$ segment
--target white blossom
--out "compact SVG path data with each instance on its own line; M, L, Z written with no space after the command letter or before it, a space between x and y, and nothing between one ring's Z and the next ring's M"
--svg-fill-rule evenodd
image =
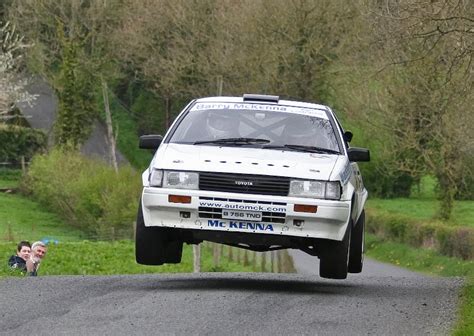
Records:
M23 43L23 39L20 35L16 33L15 29L8 21L5 25L0 25L0 121L7 118L6 114L10 111L12 107L21 102L25 102L31 105L36 96L31 94L26 91L26 85L28 84L28 80L21 76L17 69L18 63L21 58L21 51L30 46Z

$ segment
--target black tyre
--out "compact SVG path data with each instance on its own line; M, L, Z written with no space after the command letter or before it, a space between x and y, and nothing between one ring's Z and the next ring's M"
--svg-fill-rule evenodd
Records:
M165 263L181 263L182 251L183 242L176 239L171 240L170 229L158 227L145 227L144 222L141 201L140 203L137 215L135 246L136 262L145 265L161 265Z
M350 248L348 270L351 273L359 273L362 271L363 265L365 246L364 247L365 241L365 212L363 209L355 226L352 230Z
M351 225L349 224L347 228L346 232L342 241L326 241L323 245L323 249L322 254L320 257L320 268L319 272L321 277L325 278L336 279L347 279L348 268L349 250L351 231Z
M178 241L171 241L167 242L166 247L166 253L164 259L164 263L172 263L176 264L181 262L182 256L183 243L184 242L176 240Z

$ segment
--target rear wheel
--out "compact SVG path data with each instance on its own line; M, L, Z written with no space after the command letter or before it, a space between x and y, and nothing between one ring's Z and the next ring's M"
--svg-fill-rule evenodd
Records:
M364 209L361 213L356 225L355 226L352 231L351 237L348 270L351 273L360 273L363 267L364 251L364 247L365 241L364 237L365 229L365 213Z
M165 263L181 263L183 241L179 241L179 237L173 237L171 229L159 227L145 227L141 202L140 203L137 215L136 229L135 248L136 259L137 263L145 265L161 265Z
M320 258L320 276L324 278L337 279L347 279L348 268L349 250L351 231L351 223L349 223L346 230L344 237L342 241L326 241L324 244L322 254Z

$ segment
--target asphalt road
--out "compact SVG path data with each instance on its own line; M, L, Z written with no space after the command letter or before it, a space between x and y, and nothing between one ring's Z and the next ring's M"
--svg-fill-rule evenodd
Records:
M302 270L303 264L311 265L317 258L307 259L296 256L296 266L302 274L220 273L114 276L69 276L5 279L0 281L0 335L233 335L448 335L455 315L455 308L461 279L426 277L369 261L367 271L360 275L351 275L347 280L339 281L324 280L311 273L313 269Z

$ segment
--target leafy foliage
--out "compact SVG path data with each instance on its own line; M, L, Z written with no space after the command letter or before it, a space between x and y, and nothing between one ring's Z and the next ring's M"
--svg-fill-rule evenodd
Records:
M424 247L433 249L444 255L457 257L466 260L470 260L474 259L474 227L464 226L448 226L438 222L414 220L405 215L389 213L383 211L372 209L367 209L368 216L367 225L367 231L376 235L396 242L408 244L417 247Z
M24 127L4 125L0 125L0 143L2 144L0 147L0 161L5 162L20 162L23 156L28 162L36 152L44 150L46 147L46 143L47 139L45 133L39 130Z
M61 216L68 224L81 229L98 238L102 238L132 237L133 229L141 187L139 174L129 167L121 167L117 173L110 167L99 161L87 159L77 152L60 149L47 154L35 157L31 165L25 180L24 187L27 191L32 193L37 200Z
M8 116L4 115L11 110L15 103L24 102L30 103L36 98L25 90L28 81L20 76L22 54L28 46L24 41L24 37L18 33L15 26L9 22L3 23L0 15L0 121Z
M87 92L97 75L104 76L119 98L125 102L129 114L138 124L138 132L164 132L184 102L199 96L214 95L240 95L245 92L268 93L330 104L335 107L347 126L359 128L360 146L371 147L374 161L363 165L364 176L372 194L387 197L407 196L425 174L437 177L440 217L450 217L454 198L470 198L474 171L469 160L473 152L471 131L473 98L472 6L468 0L412 1L361 1L349 2L340 0L268 1L244 0L240 2L207 0L197 2L184 0L159 0L138 5L132 0L116 2L88 1L79 6L75 2L54 0L12 1L7 14L26 38L35 44L28 54L30 67L46 75L59 92ZM78 120L86 120L87 106L81 106L78 101L89 102L85 94L64 94L71 116L78 113ZM66 64L65 57L71 42L75 43L74 63ZM80 86L74 90L67 86L74 82L72 73ZM63 120L61 128L72 124ZM64 26L58 30L58 21ZM85 130L90 123L84 121Z
M92 125L97 113L95 102L94 90L92 78L82 69L78 60L78 43L63 36L63 56L57 90L59 102L58 116L55 125L56 137L55 139L57 144L70 146L77 148L86 141L90 134L92 129Z

